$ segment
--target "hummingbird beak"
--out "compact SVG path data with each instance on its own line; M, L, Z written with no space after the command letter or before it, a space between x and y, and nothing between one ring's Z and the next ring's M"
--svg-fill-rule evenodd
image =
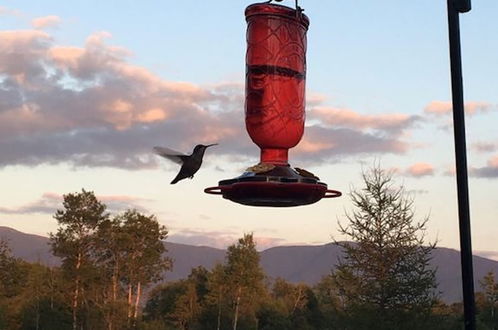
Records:
M207 148L215 145L219 145L216 143L212 144L211 144L204 146Z

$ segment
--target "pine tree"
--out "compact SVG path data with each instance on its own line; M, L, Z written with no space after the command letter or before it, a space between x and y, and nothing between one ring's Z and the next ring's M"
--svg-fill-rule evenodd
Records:
M350 196L355 209L350 213L346 213L347 225L339 223L339 231L354 242L337 243L344 249L344 257L339 263L333 276L355 329L413 329L418 327L434 302L436 285L434 269L430 269L431 251L435 248L435 244L424 245L424 236L428 217L417 223L414 218L413 199L408 197L403 187L396 187L391 173L385 171L377 167L363 173L364 189L351 191Z

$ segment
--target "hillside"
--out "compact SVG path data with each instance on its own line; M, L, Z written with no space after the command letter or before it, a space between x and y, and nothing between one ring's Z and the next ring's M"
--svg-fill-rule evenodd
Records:
M284 246L270 248L261 252L261 264L267 275L272 278L281 277L291 282L302 282L312 285L318 282L321 277L329 273L341 254L340 248L332 243L318 246ZM202 246L194 246L168 242L164 242L169 255L174 261L173 271L167 272L166 277L168 281L184 278L190 273L191 268L201 265L209 269L219 262L224 262L225 250ZM23 233L7 227L0 227L0 239L7 240L14 256L30 262L39 261L48 265L57 265L60 261L50 253L49 241L47 237ZM437 278L443 301L450 302L461 301L461 290L460 257L459 251L446 248L437 248L434 252L432 265L437 268ZM492 270L498 273L498 261L474 256L474 265L475 287L479 291L479 281L487 272Z

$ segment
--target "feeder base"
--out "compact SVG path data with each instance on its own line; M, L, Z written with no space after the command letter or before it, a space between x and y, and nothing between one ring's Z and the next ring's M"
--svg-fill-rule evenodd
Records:
M236 178L219 181L218 186L204 189L205 193L222 195L224 198L240 204L252 206L287 207L306 205L315 203L324 198L332 198L341 196L340 191L328 190L326 183L320 182L318 178L309 176L302 176L288 166L277 166L270 171L263 173L246 172Z

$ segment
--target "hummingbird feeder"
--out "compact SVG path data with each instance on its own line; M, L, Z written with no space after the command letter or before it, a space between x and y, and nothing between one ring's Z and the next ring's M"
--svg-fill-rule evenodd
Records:
M285 207L312 204L324 198L341 197L340 191L328 189L326 183L320 182L318 177L305 170L291 167L288 162L288 150L298 144L304 134L305 112L306 45L306 34L309 24L309 20L296 3L296 9L266 2L254 4L247 7L245 11L247 26L245 118L246 128L253 142L261 148L260 163L249 168L239 177L219 181L218 186L204 189L205 193L222 195L226 199L245 205L257 206Z

